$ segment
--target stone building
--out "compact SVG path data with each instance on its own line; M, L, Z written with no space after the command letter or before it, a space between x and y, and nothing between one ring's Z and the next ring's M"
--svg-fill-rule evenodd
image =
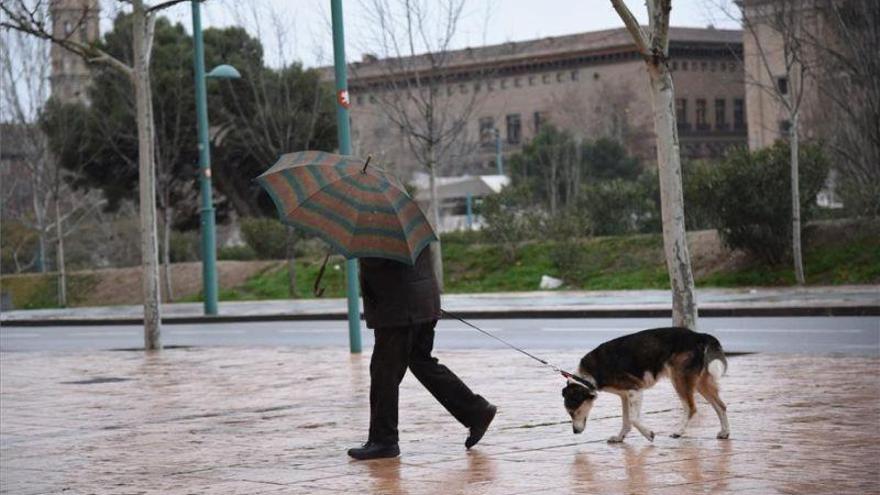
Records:
M68 38L83 43L89 43L99 39L99 0L52 0L50 4L50 14L53 36L63 39ZM63 102L88 101L87 88L90 82L90 73L87 64L80 56L70 52L53 42L50 49L51 66L51 95Z
M504 155L519 151L547 122L569 131L578 139L610 137L623 143L630 152L650 162L654 157L653 120L647 74L628 33L622 28L452 51L439 74L427 74L423 66L419 78L434 77L441 104L458 110L467 117L456 148L438 157L440 175L495 173L495 132L500 135ZM670 28L670 63L675 78L679 134L684 158L718 157L730 146L747 144L742 58L742 31L728 29ZM411 81L425 56L403 59L380 59L367 54L362 61L350 64L352 139L355 153L375 156L404 176L423 170L407 145L403 127L394 124L382 102L394 97L397 89Z

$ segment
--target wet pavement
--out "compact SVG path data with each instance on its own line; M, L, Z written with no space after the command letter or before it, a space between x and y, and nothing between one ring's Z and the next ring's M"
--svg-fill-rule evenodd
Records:
M679 405L667 381L644 394L643 421L658 434L653 444L633 431L624 444L612 445L604 441L620 428L620 400L601 393L583 435L573 435L560 400L561 379L508 350L443 350L438 356L478 392L500 407L496 421L481 443L468 453L463 446L466 433L409 374L401 385L401 459L361 462L349 461L344 451L365 439L368 417L369 355L350 355L342 348L307 349L277 348L178 348L151 355L142 352L0 353L0 494L75 494L426 493L528 494L537 493L664 494L697 493L806 494L880 494L880 360L876 357L757 354L731 357L729 373L722 381L722 396L729 406L731 440L717 440L718 421L708 404L698 401L698 413L684 439L668 438L678 421ZM581 352L544 351L563 366L574 367Z

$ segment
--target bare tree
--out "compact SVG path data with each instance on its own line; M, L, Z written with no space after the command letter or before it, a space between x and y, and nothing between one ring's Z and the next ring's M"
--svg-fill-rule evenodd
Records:
M799 136L801 132L802 109L807 89L807 73L810 64L807 55L806 46L802 41L803 33L813 30L806 23L815 21L815 17L808 15L807 4L801 0L779 0L772 2L747 0L742 3L741 23L748 38L746 45L754 47L753 53L744 53L746 83L758 88L773 98L786 113L790 148L792 228L792 245L793 267L797 284L802 285L805 281L802 255L799 174Z
M40 123L44 110L43 106L49 96L48 71L51 66L47 42L18 31L5 32L4 43L0 44L0 79L2 86L4 119L10 126L11 134L3 137L19 150L20 166L10 177L26 178L26 184L3 184L5 189L10 188L17 191L19 198L27 197L28 208L22 211L21 204L4 201L3 216L31 229L37 236L38 253L35 257L38 271L49 272L48 252L51 244L55 243L55 257L54 270L58 276L58 304L63 307L67 305L64 241L95 208L104 204L93 195L72 190L65 179L65 175L50 151L49 140ZM6 201L14 197L5 190L2 198ZM15 252L13 258L18 262Z
M37 256L33 259L38 271L46 273L49 269L47 258L50 216L52 197L51 192L54 168L51 158L46 137L35 123L42 105L49 96L48 80L50 66L48 46L22 33L8 32L0 45L0 77L2 88L3 121L11 125L9 135L4 136L8 144L19 150L23 174L18 175L27 181L26 188L30 193L29 209L21 211L13 205L3 204L13 208L4 208L4 213L14 215L21 224L34 232L37 237Z
M815 0L812 4L818 29L806 29L799 33L801 41L815 58L809 67L809 76L814 79L818 90L820 110L814 121L833 154L839 185L845 195L844 200L855 214L880 217L880 56L880 2L873 0Z
M0 24L0 28L16 30L54 43L92 63L106 64L130 79L135 91L139 153L139 175L141 230L141 248L143 272L145 349L150 350L161 349L161 325L156 208L155 135L149 71L155 21L157 12L186 0L168 0L149 6L142 0L131 0L133 35L132 43L133 63L129 65L94 46L77 40L70 36L57 36L47 24L45 16L41 14L47 6L42 0L30 4L25 0L0 3L0 9L6 18ZM89 3L84 1L83 7L85 19Z
M368 15L364 20L370 51L381 50L377 54L381 59L369 64L353 64L352 70L356 85L365 85L370 78L371 97L378 99L380 110L401 133L416 162L428 169L430 194L429 218L437 233L441 224L437 187L438 170L444 162L461 153L467 146L463 138L468 122L487 91L482 82L487 73L473 73L464 78L450 73L449 68L457 61L456 57L467 56L467 51L452 52L452 44L460 27L466 0L363 0L363 9ZM442 258L440 242L431 244L435 273L442 289ZM465 95L462 99L451 98L453 93Z
M664 247L672 292L673 321L675 325L697 329L697 305L694 286L694 281L686 237L679 141L677 130L673 81L668 65L669 51L669 16L671 8L671 0L646 0L649 22L647 31L639 24L623 0L611 0L612 5L624 23L646 65L651 89L657 150L661 199L661 211Z

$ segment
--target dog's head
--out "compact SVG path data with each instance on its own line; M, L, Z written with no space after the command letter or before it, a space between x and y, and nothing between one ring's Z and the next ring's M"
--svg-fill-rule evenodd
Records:
M595 388L571 379L569 379L567 385L563 388L562 393L564 400L564 405L572 420L572 427L575 434L583 433L591 409L597 396Z

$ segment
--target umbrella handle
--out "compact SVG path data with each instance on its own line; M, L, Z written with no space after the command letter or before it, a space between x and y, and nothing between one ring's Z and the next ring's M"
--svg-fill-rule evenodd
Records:
M370 156L372 155L368 155L362 170L362 173L366 173L367 168L372 157Z
M325 288L319 286L324 274L330 255L329 251L325 256L324 260L317 276L314 283L313 290L314 296L320 298L324 294Z

